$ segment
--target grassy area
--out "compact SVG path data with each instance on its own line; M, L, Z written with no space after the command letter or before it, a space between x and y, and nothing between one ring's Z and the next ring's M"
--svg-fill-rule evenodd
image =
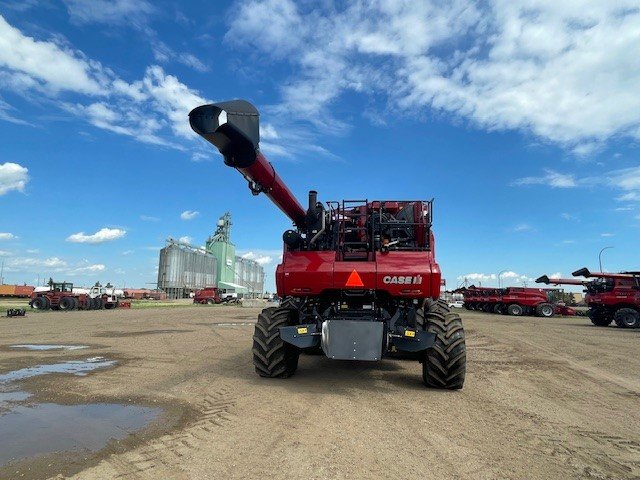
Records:
M194 304L192 299L178 299L176 300L122 300L125 302L130 301L132 310L133 309L160 308L183 307L191 306L194 307L202 307L204 305ZM211 306L205 305L206 308Z

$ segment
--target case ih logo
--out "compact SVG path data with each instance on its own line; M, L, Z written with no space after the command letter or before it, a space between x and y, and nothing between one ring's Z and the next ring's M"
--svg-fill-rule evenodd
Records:
M383 284L393 284L406 285L413 284L417 285L422 284L422 275L418 275L414 276L387 276L383 277Z

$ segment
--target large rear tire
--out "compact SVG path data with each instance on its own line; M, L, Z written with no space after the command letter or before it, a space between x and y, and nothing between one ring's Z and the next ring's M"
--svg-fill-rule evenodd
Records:
M74 298L70 297L66 296L68 297L62 297L59 302L59 309L64 311L73 310L74 310L77 305Z
M253 361L256 372L262 377L275 378L285 378L294 374L297 368L300 351L294 346L283 341L280 337L279 328L290 325L295 324L295 311L288 308L277 308L271 307L265 309L259 314L253 337Z
M416 323L419 328L436 334L436 339L433 347L425 351L422 360L423 380L426 386L431 388L452 389L461 389L464 383L466 368L466 357L465 334L460 316L456 313L451 312L446 302L442 300L435 301L427 300L422 308L416 311Z
M640 328L640 312L634 309L630 308L620 308L615 312L614 316L614 320L617 326L623 328Z
M600 327L606 327L610 325L613 321L613 317L610 312L605 309L592 309L594 308L588 310L587 314L594 325Z
M45 297L37 297L31 301L31 307L37 310L47 310L51 307L50 306L48 299Z

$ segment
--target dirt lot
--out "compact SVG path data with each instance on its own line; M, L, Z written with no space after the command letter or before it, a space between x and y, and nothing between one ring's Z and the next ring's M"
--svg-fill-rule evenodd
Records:
M296 376L285 380L262 380L254 374L250 350L253 321L259 309L212 307L31 314L27 319L0 319L0 374L27 365L96 354L121 361L117 367L81 377L51 375L27 382L25 388L40 397L59 402L114 401L163 406L168 413L154 427L101 451L65 463L33 461L0 471L0 477L47 478L64 472L82 480L112 478L136 479L319 478L469 478L563 478L640 478L640 331L593 327L585 318L519 318L463 312L467 334L468 368L465 388L455 393L424 389L418 362L387 360L374 364L331 361L323 357L303 356ZM5 346L16 343L90 344L92 348L78 352L10 352ZM14 439L0 438L1 445Z

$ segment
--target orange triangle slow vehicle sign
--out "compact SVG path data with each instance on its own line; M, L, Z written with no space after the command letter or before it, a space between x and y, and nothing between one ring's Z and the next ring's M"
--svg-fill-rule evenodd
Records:
M361 278L357 271L354 269L349 276L345 285L345 286L350 287L364 287L364 283L363 283Z

